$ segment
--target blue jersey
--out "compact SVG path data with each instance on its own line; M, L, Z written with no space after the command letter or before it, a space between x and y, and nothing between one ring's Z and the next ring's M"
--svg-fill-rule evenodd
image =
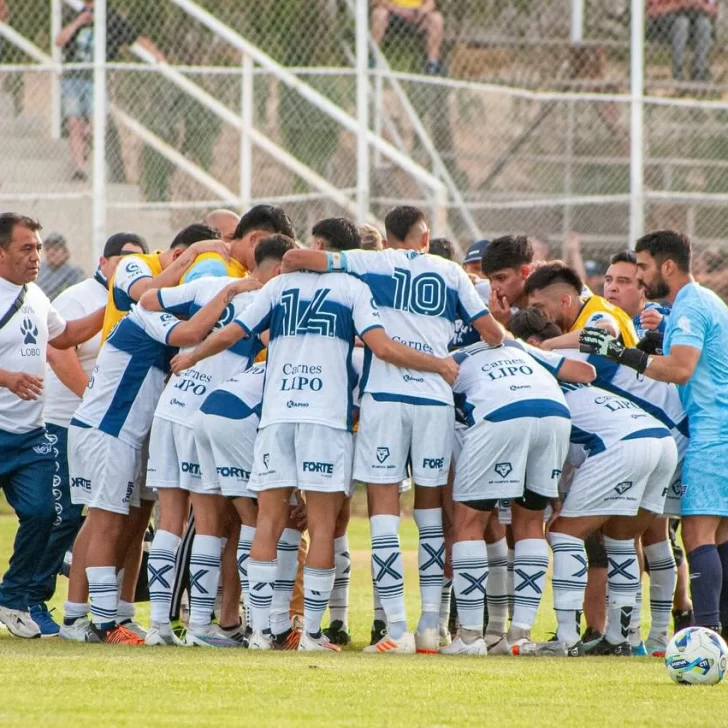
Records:
M663 317L656 331L664 334L666 328L667 320L670 314L671 309L656 303L648 301L645 306L644 310L655 310L663 316ZM639 314L633 318L633 323L639 339L642 339L650 329L646 329L641 326L641 314Z
M687 346L700 350L700 356L692 376L686 384L678 386L681 400L689 419L691 442L705 442L725 440L728 434L728 308L716 294L696 283L690 283L682 288L675 299L666 329L663 348L666 355L676 346Z

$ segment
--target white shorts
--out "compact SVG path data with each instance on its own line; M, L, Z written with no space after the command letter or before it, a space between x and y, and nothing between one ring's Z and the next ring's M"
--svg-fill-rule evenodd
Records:
M254 462L248 488L255 492L279 488L297 488L306 491L351 493L352 481L353 440L350 432L317 424L303 423L299 424L283 423L270 425L259 430L254 449Z
M208 491L204 489L201 475L202 469L198 458L193 429L165 419L154 417L150 439L150 454L146 474L148 488L159 489L180 488L191 492L205 494L220 494L219 490Z
M641 438L617 443L605 451L587 459L577 470L570 488L564 499L561 515L565 517L596 516L634 516L642 508L662 514L666 487L674 473L677 461L677 451L672 438Z
M142 451L132 447L114 437L95 428L82 428L71 424L68 430L68 456L72 503L128 516L130 507L140 507L140 486L142 467Z
M452 438L452 461L456 462L460 456L463 446L465 434L466 434L469 428L465 425L456 421Z
M498 422L482 421L468 429L463 439L463 447L456 466L452 500L461 502L473 500L518 498L524 495L525 488L537 494L550 498L558 497L558 482L568 452L571 421L565 417L526 417Z
M682 477L683 463L689 440L684 437L675 438L677 448L678 458L678 462L666 494L663 514L679 518L681 514L681 505L684 488Z
M253 414L243 419L234 419L217 415L198 412L195 418L195 438L198 456L202 472L202 486L205 492L220 492L225 496L234 498L241 497L255 498L256 494L248 488L253 465L253 460L259 417Z
M419 486L440 487L447 483L452 450L452 439L454 424L454 406L418 405L399 402L377 401L368 393L362 397L360 412L360 427L357 439L354 469L354 479L371 484L389 484L401 482L409 476L407 464L411 462L412 481Z

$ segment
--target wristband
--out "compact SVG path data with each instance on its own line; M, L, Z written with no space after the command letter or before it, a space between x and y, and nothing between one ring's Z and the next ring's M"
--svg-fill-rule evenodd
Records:
M345 272L348 270L345 253L335 252L326 252L327 266L327 272Z

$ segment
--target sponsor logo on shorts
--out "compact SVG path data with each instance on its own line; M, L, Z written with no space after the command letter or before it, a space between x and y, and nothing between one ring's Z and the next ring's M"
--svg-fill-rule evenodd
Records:
M390 449L387 447L377 447L376 455L377 459L380 464L384 463L390 456Z
M316 461L303 461L303 472L307 472L318 473L326 475L333 475L334 469L333 463L320 462Z
M678 480L671 484L671 489L675 497L681 497L685 495L686 488L680 480Z
M633 481L624 481L617 484L614 489L619 495L623 495L625 493L633 487Z
M269 453L265 453L262 458L264 467L267 471L269 467Z
M71 488L79 488L89 493L91 492L91 481L82 477L76 477L71 479Z
M502 463L497 463L494 467L495 472L503 478L505 478L512 472L513 468L511 462L500 462Z
M226 466L216 467L218 475L222 477L228 477L249 480L250 478L250 472L238 467Z
M424 458L422 464L422 468L437 469L443 469L445 458Z
M180 464L182 473L187 473L200 476L201 472L199 463L189 462L181 462Z
M127 484L127 489L125 497L122 499L122 503L126 504L130 502L134 489L134 482L130 480Z
M551 479L555 479L557 480L561 477L562 471L561 469L553 469L551 473Z

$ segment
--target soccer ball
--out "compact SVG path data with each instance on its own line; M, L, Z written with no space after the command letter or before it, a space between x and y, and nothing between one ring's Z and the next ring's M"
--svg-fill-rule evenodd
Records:
M667 646L665 657L665 665L672 680L679 684L691 684L714 685L721 681L728 665L728 647L720 635L709 629L702 627L688 627L675 634Z

